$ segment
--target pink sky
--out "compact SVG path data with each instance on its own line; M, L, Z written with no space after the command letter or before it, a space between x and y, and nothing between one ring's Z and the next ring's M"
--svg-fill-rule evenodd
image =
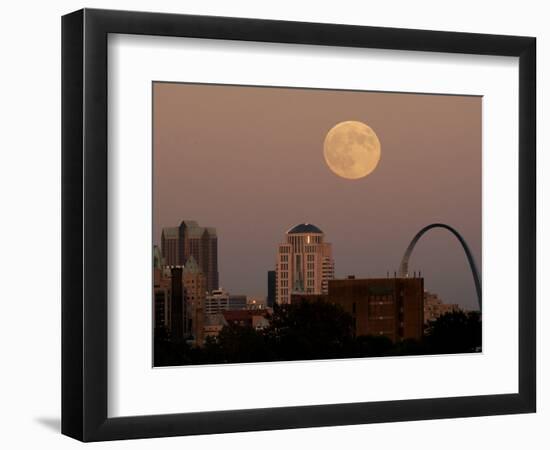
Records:
M421 227L433 222L444 222L458 229L468 242L481 269L481 115L482 101L481 97L186 84L154 83L154 242L159 244L161 227L178 225L182 219L194 219L204 226L217 227L220 284L234 294L266 295L266 271L273 269L277 245L288 228L300 222L310 222L320 227L333 247L337 278L353 274L359 277L382 276L397 269L402 255L410 240ZM455 238L440 230L434 230L420 241L410 262L410 271L421 270L428 290L438 293L447 303L458 303L467 308L476 308L475 292L465 257ZM346 120L356 120L366 123L377 133L382 149L380 162L372 174L360 180L347 180L334 175L324 163L323 142L327 131L337 123Z

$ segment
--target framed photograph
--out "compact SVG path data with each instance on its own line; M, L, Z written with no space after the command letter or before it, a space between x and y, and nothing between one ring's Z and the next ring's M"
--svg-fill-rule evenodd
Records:
M62 271L62 433L83 441L93 441L536 412L536 156L536 39L524 37L247 19L83 9L62 18Z

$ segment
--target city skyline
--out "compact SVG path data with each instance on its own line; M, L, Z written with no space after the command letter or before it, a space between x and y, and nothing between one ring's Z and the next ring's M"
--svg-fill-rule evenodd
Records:
M446 222L459 229L469 243L477 261L481 265L481 98L474 97L241 87L154 83L154 152L155 164L154 229L155 243L159 246L161 229L189 217L217 228L220 284L230 292L267 296L266 273L275 268L276 250L285 230L299 223L313 223L320 227L333 245L336 277L382 277L397 270L405 248L418 229L432 222ZM435 231L418 246L410 265L410 271L421 270L426 278L426 289L438 293L446 303L456 303L467 309L476 309L475 291L466 261L459 246L451 236ZM338 179L322 162L322 141L327 131L336 123L348 119L364 120L376 130L383 148L379 166L367 179L349 181Z

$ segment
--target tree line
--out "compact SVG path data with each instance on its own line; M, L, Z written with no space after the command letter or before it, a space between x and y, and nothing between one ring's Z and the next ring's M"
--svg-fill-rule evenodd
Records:
M184 340L173 340L165 329L156 329L154 343L154 366L174 366L181 365L259 362L370 357L462 353L481 351L481 317L479 312L450 312L427 324L424 331L424 337L420 340L409 339L394 343L386 336L353 336L353 317L338 305L321 301L284 305L275 305L273 313L269 318L269 326L261 330L236 324L229 324L223 327L217 338L208 337L202 347L192 346Z

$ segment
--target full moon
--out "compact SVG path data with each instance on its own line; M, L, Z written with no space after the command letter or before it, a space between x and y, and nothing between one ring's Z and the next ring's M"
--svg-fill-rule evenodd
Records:
M324 143L324 157L327 165L336 175L348 179L357 179L362 178L370 174L377 167L381 154L381 148L379 139L373 130L367 125L361 122L355 121L346 121L336 124L327 134Z

